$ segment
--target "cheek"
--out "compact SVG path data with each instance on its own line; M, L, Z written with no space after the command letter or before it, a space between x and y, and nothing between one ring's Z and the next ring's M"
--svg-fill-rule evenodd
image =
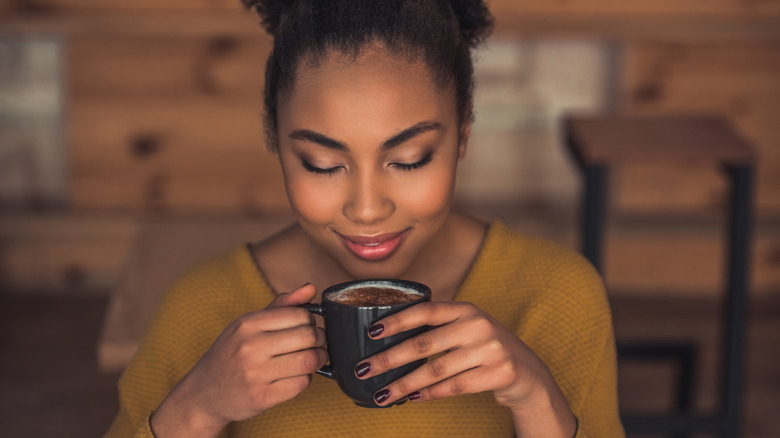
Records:
M404 184L397 198L398 207L406 210L413 215L418 217L435 216L439 215L448 211L452 198L454 186L454 171L443 168L427 173L424 178L416 179L413 184Z
M316 181L324 177L313 177L302 172L291 172L285 171L285 183L290 204L295 213L304 221L319 224L325 224L333 222L335 218L341 211L341 195L334 185Z

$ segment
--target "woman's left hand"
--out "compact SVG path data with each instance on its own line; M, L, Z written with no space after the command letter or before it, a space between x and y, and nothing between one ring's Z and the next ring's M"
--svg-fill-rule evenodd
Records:
M511 409L514 415L519 412L538 413L540 409L552 407L567 411L557 413L556 417L575 421L561 392L544 362L523 342L496 320L472 304L464 302L431 302L417 305L378 321L369 331L375 340L425 325L433 327L428 331L389 349L366 359L356 366L355 373L361 379L375 376L413 361L444 353L374 394L377 404L383 406L407 396L413 401L438 399L456 395L492 391L498 403Z

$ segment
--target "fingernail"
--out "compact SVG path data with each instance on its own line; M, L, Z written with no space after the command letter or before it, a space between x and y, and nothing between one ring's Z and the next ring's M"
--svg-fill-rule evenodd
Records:
M374 338L379 335L384 331L384 325L382 324L377 324L371 327L370 327L368 331L369 337Z
M379 404L383 402L387 399L388 399L390 395L390 391L388 389L384 389L374 394L374 398L377 404Z
M420 392L416 391L407 396L409 400L413 400L411 401L417 400L421 398L421 396Z
M371 370L371 364L368 362L365 362L358 364L355 369L355 373L357 377L362 377L366 374Z

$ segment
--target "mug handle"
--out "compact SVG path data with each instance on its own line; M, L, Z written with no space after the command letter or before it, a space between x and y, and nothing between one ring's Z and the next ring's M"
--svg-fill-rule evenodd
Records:
M311 313L319 315L324 317L325 311L323 303L317 304L307 303L298 306L307 310ZM332 364L327 364L315 372L322 376L330 379L335 380L334 368Z

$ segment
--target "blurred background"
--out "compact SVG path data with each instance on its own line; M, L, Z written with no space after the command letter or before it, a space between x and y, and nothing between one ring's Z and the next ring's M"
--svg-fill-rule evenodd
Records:
M0 4L0 428L5 436L100 436L117 411L115 380L132 353L159 295L168 283L191 264L247 241L259 239L286 224L290 215L276 159L265 151L261 120L263 67L271 42L237 0L6 0ZM457 203L483 217L501 219L519 229L578 248L582 182L576 166L563 144L562 117L567 114L675 115L706 114L724 117L758 152L753 198L754 218L750 256L748 330L742 430L747 437L780 437L780 419L776 414L780 388L780 230L780 0L630 0L492 0L491 8L497 20L494 35L477 54L476 124L458 180ZM705 165L636 163L611 170L604 268L618 339L687 339L699 344L694 403L697 412L713 412L718 404L720 315L726 263L724 231L729 190L720 169ZM640 412L668 412L673 406L676 366L665 361L620 361L620 408Z

